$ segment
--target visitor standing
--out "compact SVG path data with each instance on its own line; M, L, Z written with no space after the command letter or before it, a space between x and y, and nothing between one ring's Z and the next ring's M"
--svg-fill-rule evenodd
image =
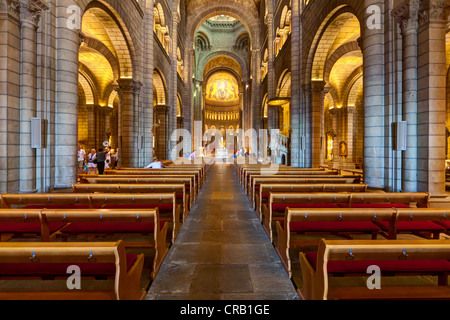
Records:
M104 151L103 148L100 148L99 151L96 156L98 173L99 175L103 175L104 171L106 158L106 153L108 153Z
M92 174L91 173L93 170L94 174L97 174L96 154L96 150L95 149L91 149L91 151L88 156L88 174Z
M86 151L81 147L83 146L79 146L78 149L78 174L82 174L83 172L84 164L86 160Z

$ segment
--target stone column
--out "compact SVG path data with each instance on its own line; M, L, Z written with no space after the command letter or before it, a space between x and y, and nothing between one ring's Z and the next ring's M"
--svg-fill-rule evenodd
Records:
M403 121L407 121L407 149L403 152L402 167L402 190L408 192L416 192L418 187L417 182L418 174L417 123L417 88L418 84L417 71L418 60L417 51L418 20L419 0L407 0L394 11L393 14L400 26L402 34L403 65L402 66L403 77L402 81L403 87Z
M321 159L321 151L322 147L321 143L322 131L322 115L321 117L323 106L323 91L325 87L325 81L312 81L311 86L311 167L316 168L323 165L323 159Z
M121 111L121 120L119 123L119 127L121 128L119 138L119 149L120 147L119 161L120 165L125 167L129 167L133 165L134 141L134 131L133 127L134 121L134 115L133 108L134 102L135 88L136 82L132 79L120 79L117 81L119 86L121 94L120 105L121 103L120 113Z
M369 28L369 19L372 19L372 12L365 9L365 15L362 39L362 46L364 65L363 75L364 97L364 106L365 110L364 117L365 124L364 131L364 175L365 181L370 187L381 188L385 187L385 110L384 83L385 82L384 31L383 14L380 15L381 21L380 25ZM384 1L374 0L364 0L364 7L376 6L380 9L380 13L384 12Z
M14 193L19 190L19 141L20 101L20 63L18 59L20 56L20 36L19 9L16 1L10 0L0 0L0 50L2 57L0 60L0 193L9 192Z
M140 163L140 162L141 146L137 146L139 141L137 137L141 135L140 127L140 123L139 119L141 114L139 111L140 107L140 95L142 87L142 82L135 80L133 88L133 120L132 133L132 137L134 144L133 148L134 152L130 162L133 167L140 167L144 164Z
M267 26L268 39L267 43L268 49L268 63L267 86L267 92L269 101L274 98L276 94L275 75L274 63L275 55L275 43L273 25L273 14L267 13L264 18L264 21ZM268 110L268 129L279 129L279 125L278 108L269 105Z
M353 163L353 158L354 152L353 154L354 146L354 117L356 109L356 107L354 106L348 106L346 107L347 117L347 140L346 138L347 144L347 162L352 163Z
M338 126L339 110L335 107L331 109L329 109L330 115L331 113L332 131L333 131L335 135L333 137L333 158L331 162L333 168L338 167L339 165L339 130Z
M262 125L261 107L261 73L260 66L261 62L260 49L253 49L251 52L252 69L251 76L249 81L249 87L244 87L247 96L251 96L251 103L247 105L244 104L244 108L251 108L247 114L252 115L247 118L247 126L244 130L253 129L258 133Z
M143 69L143 78L142 101L144 110L143 115L138 115L143 118L144 142L143 163L146 165L152 161L153 149L153 136L152 132L153 120L153 71L154 67L153 48L154 41L153 20L154 0L145 0L143 35L143 59L144 63L142 63Z
M178 64L177 54L178 36L178 24L180 23L181 19L180 13L176 12L172 12L172 29L171 68L171 87L172 87L169 100L170 100L170 106L171 106L168 117L168 127L169 133L168 140L168 149L167 154L172 161L177 159L171 159L171 151L176 145L178 141L172 141L171 138L172 133L177 129L177 88L178 78L177 74Z
M84 39L82 34L79 29L69 28L68 23L71 13L67 13L67 8L75 2L71 0L60 0L57 4L56 42L57 46L56 72L55 145L55 153L53 156L55 163L55 183L54 188L71 188L72 184L76 182L77 172L78 117L78 77L79 65L78 61L79 47Z
M302 54L301 50L302 38L302 32L300 14L300 0L293 0L291 8L291 84L290 118L290 128L291 132L290 141L291 148L290 153L291 165L294 167L300 167L300 101L302 92L301 87L301 58Z
M87 105L86 108L87 112L88 132L88 144L87 146L89 150L86 150L87 154L92 148L98 149L96 138L96 125L95 120L96 118L95 113L95 109L99 107L98 106L92 105Z
M169 107L165 105L155 105L156 116L155 123L158 123L158 127L154 129L156 129L156 148L155 153L158 159L167 159L168 141L169 137L168 136L168 123L167 125L168 119Z
M301 124L301 148L304 148L301 151L301 167L307 168L312 167L312 159L311 148L312 150L311 139L311 109L312 87L311 83L306 83L303 87L303 105L301 108L300 120Z
M444 168L445 162L446 128L445 129L446 109L446 32L447 17L445 0L431 0L423 2L419 12L418 47L418 131L418 191L425 191L435 194L443 194L445 190L445 172Z
M19 5L21 34L21 49L20 102L20 176L19 191L25 193L36 192L36 155L35 150L31 148L31 119L36 116L37 107L36 102L37 68L37 55L36 51L37 47L37 31L42 10L48 9L48 5L44 1L36 0L22 0L17 4Z
M192 143L195 141L193 140L194 136L193 126L194 116L193 89L194 63L194 59L195 53L194 49L186 48L185 53L185 60L186 64L185 71L186 69L185 86L184 101L185 103L183 112L184 120L184 128L191 133L192 137ZM190 152L193 150L184 150L184 152Z
M273 33L274 35L273 20L273 14L267 13L264 18L264 21L267 27L268 39L268 72L267 76L268 86L268 99L271 99L275 97L275 78L274 61L275 57L274 50L274 44L273 40L274 38Z

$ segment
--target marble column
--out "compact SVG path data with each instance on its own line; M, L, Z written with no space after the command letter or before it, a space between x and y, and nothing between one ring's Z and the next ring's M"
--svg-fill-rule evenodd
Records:
M42 11L48 9L46 2L39 0L19 0L21 35L21 53L20 98L20 175L19 192L25 193L36 192L36 152L31 146L31 118L36 117L37 107L36 102L37 70L37 55L36 51L37 47L37 31Z

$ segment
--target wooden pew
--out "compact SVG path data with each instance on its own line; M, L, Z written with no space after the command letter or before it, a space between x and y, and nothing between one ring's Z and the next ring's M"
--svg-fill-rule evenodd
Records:
M273 240L272 225L275 221L283 219L286 207L295 208L389 208L393 208L428 207L429 193L366 193L270 193L268 203L262 207L262 224L272 242Z
M85 193L68 193L66 194L52 193L46 194L43 193L39 194L1 194L1 207L7 209L16 208L39 209L132 209L152 209L158 207L161 221L172 222L172 241L173 243L181 227L180 217L181 213L181 205L176 204L176 197L174 193L163 193L159 194L155 193L148 194L124 193L117 194L111 193L93 193L89 194Z
M105 175L119 175L134 176L138 175L142 176L163 175L195 175L199 191L203 185L203 181L202 170L198 169L180 170L165 168L161 169L156 169L134 170L111 170L105 171Z
M245 191L250 200L259 190L259 186L262 182L266 182L273 183L277 181L281 181L278 183L290 183L297 180L296 184L297 183L319 184L341 184L345 183L350 184L359 184L360 182L359 178L355 178L352 176L312 176L294 175L290 175L278 174L280 175L266 176L251 176L249 182Z
M317 208L297 209L286 208L284 219L276 221L277 237L275 248L284 266L289 277L292 277L292 270L290 254L290 248L306 246L317 246L319 242L312 240L300 240L296 241L292 239L292 233L309 234L332 234L345 237L349 237L353 234L370 234L372 239L376 239L378 234L387 237L386 233L374 222L387 222L392 231L394 227L396 215L396 210L387 208L381 209L347 209L325 208L321 209Z
M150 241L125 241L125 248L154 248L155 253L152 270L150 277L154 279L160 268L168 252L166 241L168 229L168 223L160 220L158 207L154 209L72 209L68 210L64 209L42 210L41 215L41 229L44 237L51 241L61 236L63 242L67 242L70 237L82 235L87 235L89 240L93 240L96 236L115 235L139 235L150 236ZM48 227L53 224L54 225L59 224L64 226L53 232Z
M140 289L140 282L144 260L144 255L127 255L123 241L115 242L83 243L78 242L68 243L44 243L40 242L24 243L0 243L0 273L4 278L31 280L45 276L51 276L66 279L71 275L66 272L69 265L77 265L81 270L81 277L92 277L104 276L114 279L114 286L109 290L96 291L92 290L84 290L82 285L80 290L48 291L42 290L48 280L37 290L35 288L28 291L8 291L0 290L0 300L128 300L142 300L145 296L146 292Z
M28 210L18 209L0 209L0 242L5 242L15 237L41 237L41 241L49 241L49 233L55 232L65 225L65 223L59 223L48 225L47 226L48 233L42 233L41 210L39 209L32 209Z
M193 201L195 200L199 192L198 187L198 183L196 182L195 175L147 175L149 176L141 175L80 175L80 183L116 183L113 181L117 180L119 184L120 183L125 183L129 184L134 183L157 184L163 184L167 181L171 183L185 183L193 188L189 194ZM185 179L190 179L190 183L188 180Z
M308 171L300 169L282 168L278 168L274 169L251 169L243 170L241 180L241 184L246 185L251 180L250 176L264 176L287 175L310 176L320 177L321 176L326 176L326 177L338 175L338 172L334 171L325 171L321 170L315 171Z
M181 205L183 214L181 222L184 222L189 212L190 202L189 194L186 194L185 184L174 184L170 183L162 184L102 184L98 183L92 184L84 184L78 183L73 185L73 189L74 193L123 193L130 193L128 194L137 193L144 194L159 193L157 194L166 193L175 193L177 203Z
M269 197L270 192L281 193L317 193L348 192L367 192L367 184L292 184L284 183L276 184L264 183L259 184L259 189L257 193L255 189L255 195L252 199L254 204L254 208L261 220L262 209L263 204L266 204Z
M398 234L411 234L430 239L439 239L441 233L447 233L450 229L450 208L431 208L423 207L421 208L396 208L397 213L396 218L396 222L393 230L389 234L389 239L396 239ZM384 231L388 227L383 223L378 224Z
M142 168L122 167L118 167L114 170L129 171L148 172L159 171L163 170L164 171L173 171L177 172L182 171L191 171L195 170L200 172L201 181L203 184L206 180L207 174L207 172L211 166L199 165L190 164L192 165L186 165L182 164L178 165L174 163L171 163L171 165L165 167L160 169Z
M412 286L407 283L403 286L397 286L384 285L379 289L370 290L367 285L359 286L330 286L329 274L344 269L346 275L351 273L368 276L366 268L370 265L380 266L382 276L387 276L391 272L397 275L419 275L432 273L447 277L450 272L450 242L446 240L353 240L349 241L343 240L321 240L317 254L303 253L299 255L304 285L300 294L306 299L317 300L391 300L395 299L402 300L410 299L419 300L438 300L450 298L450 288L447 284L437 285Z
M325 170L321 169L294 168L290 167L277 167L275 166L271 168L246 168L242 170L242 180L245 181L245 177L251 174L273 175L273 174L285 172L289 172L306 175L339 175L338 171Z
M144 177L130 178L127 176L121 176L117 177L111 176L101 176L91 177L87 176L80 179L80 183L83 184L87 183L88 184L167 184L185 184L186 194L188 194L190 201L190 205L192 205L195 199L195 191L193 186L195 181L194 176L188 177L178 177L174 176L168 177L164 176L158 177Z
M238 172L240 179L240 181L242 181L246 171L251 170L259 170L268 171L266 170L273 171L274 169L287 170L295 170L303 172L309 172L307 171L316 172L331 171L335 171L339 172L339 170L327 170L324 168L296 168L289 166L278 164L274 165L270 164L246 164L242 165L236 164L237 168L236 169Z

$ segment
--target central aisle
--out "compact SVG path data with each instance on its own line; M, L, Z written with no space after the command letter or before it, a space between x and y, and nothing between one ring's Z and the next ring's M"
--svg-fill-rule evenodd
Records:
M175 242L172 246L156 278L152 284L146 299L155 299L168 300L172 299L195 300L287 300L298 299L296 292L259 220L243 192L231 166L227 164L215 164L211 169L209 176Z

